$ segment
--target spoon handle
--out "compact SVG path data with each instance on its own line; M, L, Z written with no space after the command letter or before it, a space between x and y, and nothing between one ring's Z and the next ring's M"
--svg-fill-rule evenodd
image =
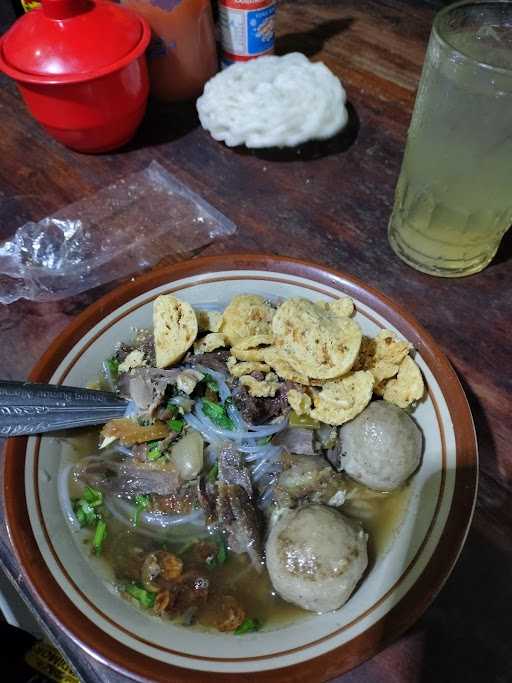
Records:
M123 417L129 403L110 392L74 387L0 380L0 435L5 437L23 435L28 435L77 427L102 424L111 419Z

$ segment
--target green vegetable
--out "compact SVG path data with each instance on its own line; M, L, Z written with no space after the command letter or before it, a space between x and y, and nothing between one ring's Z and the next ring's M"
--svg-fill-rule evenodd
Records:
M94 527L98 518L96 510L86 501L83 499L74 499L72 502L73 510L78 521L81 527Z
M103 495L101 491L87 485L84 490L82 498L72 500L73 510L81 527L95 528L92 544L93 550L98 555L101 551L102 545L107 533L107 526L103 518L99 508L103 503Z
M103 519L99 519L97 524L92 543L93 551L97 555L101 553L102 545L107 535L107 527L106 523Z
M84 490L83 497L91 506L96 507L103 503L103 495L101 491L90 486L86 486Z
M154 461L160 458L163 454L160 448L160 441L152 441L148 443L149 448L147 456L150 461Z
M148 591L138 584L136 583L132 583L124 586L124 591L137 600L141 606L147 608L151 608L154 606L155 598L155 593Z
M227 414L225 406L203 399L202 402L202 407L205 414L212 422L223 429L232 430L234 429L234 424Z
M207 480L208 482L214 484L218 476L218 470L219 472L218 463L215 463L210 470L207 475Z
M228 557L228 552L226 544L224 538L220 537L217 541L218 550L215 556L211 558L208 558L206 562L209 567L212 568L219 566L225 563Z
M168 427L173 431L179 434L182 430L184 425L184 420L182 419L172 419L167 422Z
M204 376L203 380L206 384L207 388L214 392L218 393L219 389L218 383L212 376L207 373Z
M113 379L117 379L119 374L119 361L114 357L112 357L105 362L108 369Z
M249 633L255 632L261 629L261 622L257 619L246 618L238 628L234 632L235 635L241 635Z
M88 486L84 490L82 498L74 499L72 503L73 510L81 527L95 527L101 516L95 508L99 507L103 502L103 495L101 491Z
M150 504L150 499L148 495L136 495L135 498L135 503L136 507L133 515L132 522L133 526L137 526L138 524L140 513L146 509Z
M270 436L262 437L257 440L258 445L264 445L269 444L272 438L272 435L268 435Z

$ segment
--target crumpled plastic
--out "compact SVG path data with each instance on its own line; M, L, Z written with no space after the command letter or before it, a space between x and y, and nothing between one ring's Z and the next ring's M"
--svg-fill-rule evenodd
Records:
M236 232L236 225L154 160L146 169L126 177L90 196L68 206L53 215L36 222L28 222L18 228L11 239L0 244L0 303L9 304L21 298L42 302L54 301L72 296L154 266L165 256L172 254L177 258L187 258L216 239L228 237Z

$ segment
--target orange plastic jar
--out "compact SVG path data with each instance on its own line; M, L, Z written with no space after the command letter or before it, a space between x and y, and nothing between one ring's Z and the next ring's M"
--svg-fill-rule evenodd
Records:
M152 95L162 100L169 101L186 100L199 96L202 92L205 82L218 71L218 62L214 25L210 0L121 0L121 3L129 7L146 19L152 28L153 38L148 51L148 61Z

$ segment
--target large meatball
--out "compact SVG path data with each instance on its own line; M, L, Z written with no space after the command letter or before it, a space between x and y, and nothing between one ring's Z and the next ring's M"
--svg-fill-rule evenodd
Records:
M367 537L359 524L350 520L334 509L321 505L313 505L286 511L272 528L266 546L266 557L267 567L273 586L283 599L305 609L321 613L339 608L348 599L367 567Z
M389 491L400 487L418 467L421 459L422 445L422 432L405 410L383 400L373 402L356 418L340 428L341 452L341 468L352 478L370 488L381 491Z

